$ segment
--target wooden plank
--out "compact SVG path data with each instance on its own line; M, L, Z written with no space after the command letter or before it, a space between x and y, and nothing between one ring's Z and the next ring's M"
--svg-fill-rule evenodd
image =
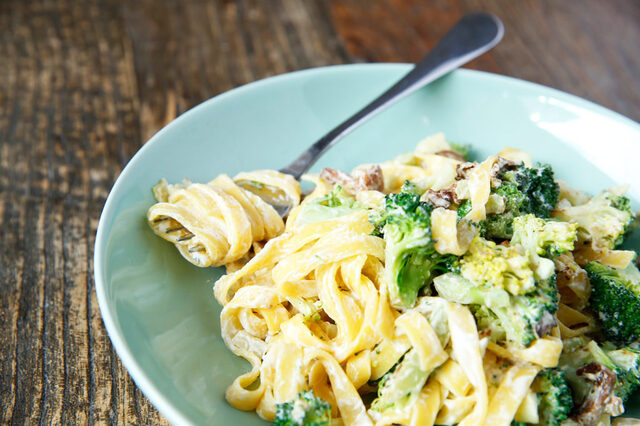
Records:
M4 77L0 81L0 138L1 142L0 147L0 362L2 366L0 373L0 424L9 424L15 408L16 396L17 361L16 357L17 341L17 327L18 305L16 301L20 298L23 265L24 261L19 248L23 218L17 204L15 194L7 191L10 186L12 171L11 165L15 158L16 144L9 144L8 141L15 140L18 123L22 114L22 107L16 92L16 85L18 78L18 72L16 62L0 61L0 72ZM0 32L0 57L17 57L17 43L8 43L8 31ZM6 8L6 4L0 2L0 27L12 30Z
M594 0L586 0L579 2L559 2L552 0L506 2L501 0L461 0L424 2L420 0L331 0L331 13L338 32L351 56L372 62L415 62L465 13L481 10L494 13L502 19L506 28L504 40L493 50L472 62L467 67L505 74L551 86L586 98L611 108L636 120L640 120L640 89L637 84L640 73L640 65L637 53L637 42L640 38L640 3L632 0L621 0L610 4Z
M74 2L57 0L36 2L3 2L0 20L3 30L0 51L3 78L0 82L0 184L1 228L0 255L2 373L0 377L2 414L0 423L85 423L89 422L160 423L164 421L145 399L139 399L137 390L112 349L100 317L93 287L92 260L94 237L100 211L115 177L140 145L137 99L130 45L126 41L119 2L90 3L76 6Z
M5 200L14 210L6 216L7 224L0 224L3 231L3 243L13 244L10 251L3 256L3 272L8 274L8 282L3 278L3 287L11 293L8 312L10 319L11 341L9 345L14 352L13 367L13 385L10 390L14 401L8 405L13 410L2 414L9 421L36 422L40 411L42 386L42 369L41 354L43 350L42 338L43 322L41 306L43 305L44 259L41 255L43 244L43 222L44 204L30 192L43 192L42 182L38 177L38 164L34 161L42 155L42 149L26 142L41 137L44 125L43 114L37 108L43 89L43 82L37 78L41 73L41 65L37 60L38 49L33 40L38 22L34 20L16 28L13 52L19 58L12 69L16 74L13 78L17 87L13 92L17 107L10 123L7 138L12 143L3 159L3 170L8 170L7 186L2 193Z
M0 372L0 403L3 408L0 412L0 423L7 424L11 422L17 401L18 361L17 357L18 337L17 329L19 306L17 302L21 298L24 261L22 254L19 249L22 239L21 231L24 224L24 209L19 205L17 196L3 191L0 195L3 214L1 219L0 262L0 279L2 283L2 290L0 294L0 340L2 368ZM2 159L4 163L8 157L3 155Z

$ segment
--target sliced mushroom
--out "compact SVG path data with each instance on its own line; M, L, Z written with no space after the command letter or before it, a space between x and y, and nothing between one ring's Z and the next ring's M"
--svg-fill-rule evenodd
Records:
M470 171L478 164L474 162L463 162L465 163L458 164L456 167L456 175L457 173L456 180L465 179L469 176Z
M490 171L491 181L491 186L495 188L501 185L501 180L497 176L505 169L513 169L518 165L514 162L505 158L498 156L496 161L492 166Z
M593 362L575 371L576 374L592 384L584 400L577 410L573 418L579 425L588 426L596 425L598 421L604 412L617 411L616 406L621 406L621 402L613 393L614 388L616 381L616 373L610 369L597 362Z
M378 165L371 165L357 170L351 175L336 169L329 168L325 168L320 172L320 177L328 183L341 185L354 192L369 190L382 190L384 183L383 176L381 167Z
M452 186L435 191L436 190L429 189L423 194L422 199L426 201L431 203L434 207L438 207L449 208L453 204L459 204L460 202L455 191L455 184Z

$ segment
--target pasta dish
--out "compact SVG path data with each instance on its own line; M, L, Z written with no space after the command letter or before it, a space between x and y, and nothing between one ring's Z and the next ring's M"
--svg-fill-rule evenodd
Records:
M510 147L481 161L470 161L469 147L448 142L441 133L422 140L415 150L383 163L359 165L350 173L328 168L316 175L304 175L314 190L303 196L298 180L270 169L218 177L208 183L160 183L152 189L157 201L148 211L148 223L157 235L173 244L184 258L198 267L226 266L226 273L214 285L215 298L223 307L220 320L223 340L232 352L250 362L251 370L236 378L226 391L227 402L239 410L256 411L259 416L278 425L485 425L563 424L604 425L617 422L629 397L640 384L640 277L636 264L636 252L619 247L636 221L623 187L614 187L592 196L555 179L551 166L532 163L531 154ZM295 206L285 219L257 195L236 183L241 180L276 189Z

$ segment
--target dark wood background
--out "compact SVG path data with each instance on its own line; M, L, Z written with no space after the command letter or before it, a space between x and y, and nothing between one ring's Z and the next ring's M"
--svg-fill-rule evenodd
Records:
M180 113L210 97L253 80L303 68L362 61L416 61L466 12L483 10L495 13L505 22L506 36L499 46L469 66L522 78L572 92L640 121L640 1L488 0L220 0L164 1L0 0L0 369L0 424L65 423L127 423L156 424L165 422L131 380L114 351L102 323L94 289L92 255L98 218L113 181L132 155L157 130Z

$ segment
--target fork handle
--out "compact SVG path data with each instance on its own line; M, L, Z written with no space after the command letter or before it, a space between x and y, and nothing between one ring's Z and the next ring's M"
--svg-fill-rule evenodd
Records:
M362 109L340 124L312 145L290 164L279 171L292 175L298 180L315 163L324 152L360 125L395 102L470 61L492 48L502 39L504 28L500 19L493 15L485 13L474 13L463 16L454 26L426 56L405 76L386 91Z

